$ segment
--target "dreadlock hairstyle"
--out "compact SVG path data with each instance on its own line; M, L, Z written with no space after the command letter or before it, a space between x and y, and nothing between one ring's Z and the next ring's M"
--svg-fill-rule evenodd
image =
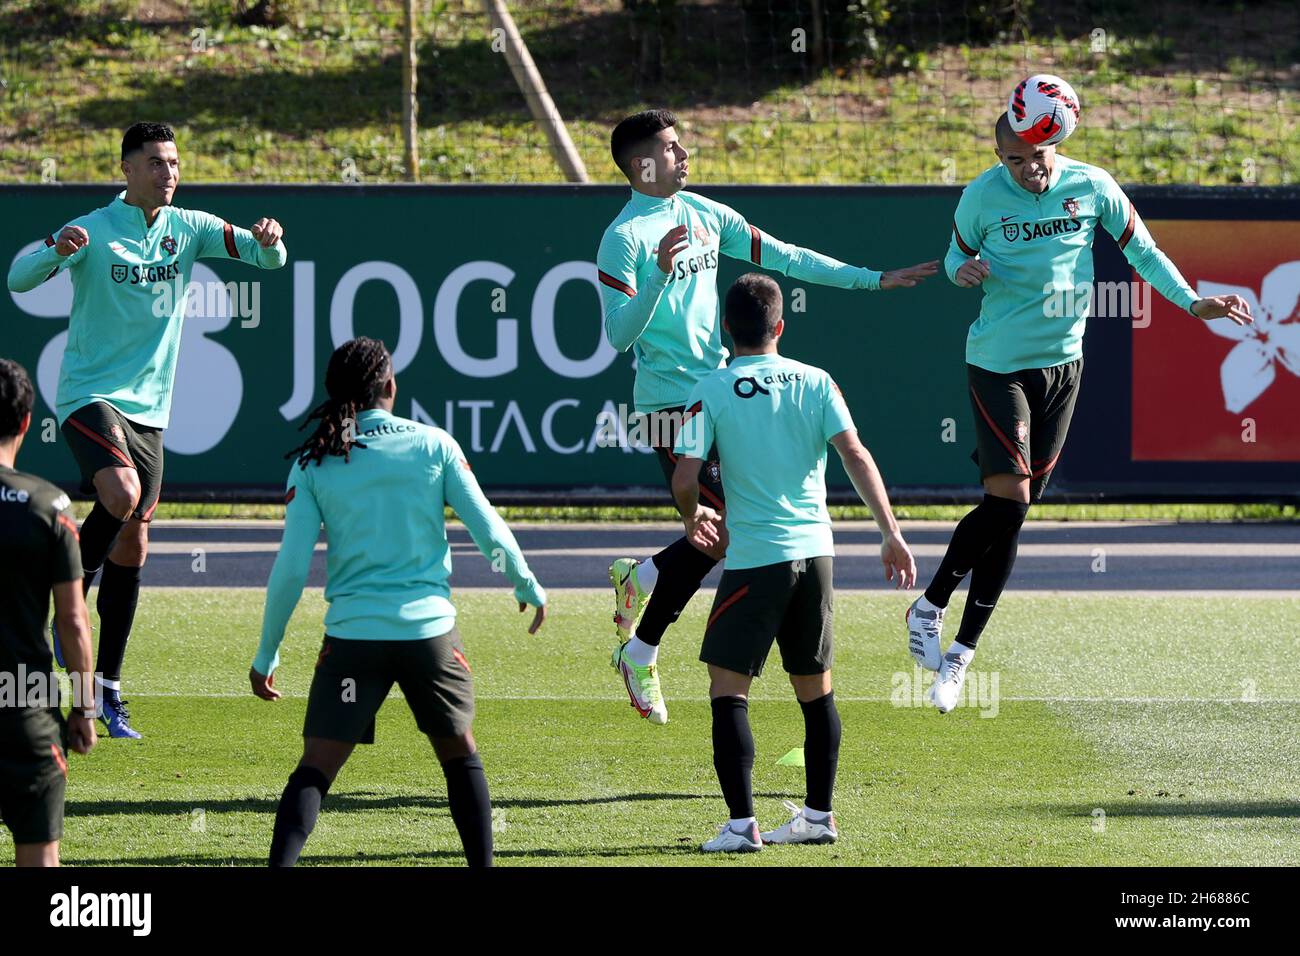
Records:
M298 464L305 468L310 460L320 464L325 455L341 456L349 463L351 447L366 448L364 444L355 439L355 420L359 412L374 407L392 373L390 355L382 342L373 338L359 337L344 343L334 351L328 365L325 382L328 398L310 413L298 430L302 432L313 420L320 420L314 433L303 445L286 454L286 458L296 457ZM350 421L354 424L351 435L345 425Z

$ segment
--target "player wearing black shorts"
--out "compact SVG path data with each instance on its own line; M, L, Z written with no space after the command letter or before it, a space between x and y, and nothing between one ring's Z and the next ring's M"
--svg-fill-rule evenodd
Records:
M827 443L834 445L860 495L870 507L883 536L882 559L887 578L909 588L915 580L915 563L894 519L880 473L859 438L842 395L826 371L781 357L776 349L783 330L781 291L772 279L753 273L741 277L726 294L725 326L736 348L732 364L703 378L692 391L686 421L676 442L673 492L691 540L701 547L718 542L723 521L729 534L727 562L707 624L700 656L710 675L714 764L731 818L703 848L705 852L752 852L769 843L829 843L838 838L831 802L842 730L832 691L833 543L824 476ZM747 715L750 683L761 674L774 641L804 715L807 796L802 807L787 802L792 817L783 826L760 834L754 812L751 778L755 749ZM700 476L714 446L732 493L724 516L700 495Z
M196 258L224 258L274 270L287 261L280 225L273 219L261 218L247 231L209 213L173 207L172 200L180 179L180 161L172 129L161 123L135 123L123 134L120 166L127 186L110 204L71 221L34 252L14 260L7 278L11 292L27 292L66 270L74 291L67 342L61 361L55 406L61 429L81 472L83 493L95 495L95 504L79 529L85 594L99 574L99 634L96 676L101 714L111 738L138 738L121 692L121 675L139 598L142 569L147 558L149 525L163 484L163 431L168 425L190 277ZM60 653L61 641L55 628L55 653Z
M1248 307L1238 295L1200 298L1160 251L1128 198L1105 170L1056 154L1055 145L1031 145L1016 136L1004 114L995 128L997 164L966 187L957 208L945 270L956 286L984 288L979 319L971 325L966 348L968 388L976 431L976 459L985 493L982 502L958 523L939 569L925 592L906 612L909 649L918 665L939 672L928 696L942 714L955 707L978 641L1009 578L1017 553L1020 530L1032 503L1040 500L1062 452L1077 397L1082 371L1082 339L1091 299L1083 297L1084 309L1064 307L1076 289L1093 287L1091 247L1098 226L1112 234L1132 267L1161 294L1199 319L1226 317L1243 324L1251 321ZM946 652L940 652L940 630L951 595L968 573L972 578L958 634Z
M672 441L686 399L695 382L724 364L728 355L720 336L717 283L720 256L726 256L806 282L852 290L910 288L937 272L937 260L886 272L850 265L812 250L782 242L753 225L732 208L684 189L689 172L689 155L678 139L675 114L667 110L648 110L623 119L611 133L611 157L632 188L629 201L605 231L596 257L606 339L620 351L633 350L637 361L633 395L637 415L650 415L650 443L657 448L666 477L673 471ZM703 550L682 536L648 560L618 558L608 570L616 601L614 617L618 642L610 662L620 672L632 707L653 723L664 724L668 719L657 670L657 653L664 632L676 621L705 578L727 552L725 538ZM723 508L721 481L715 461L708 463L698 493L713 509Z
M0 359L0 554L0 678L17 690L17 699L0 702L0 819L13 835L17 866L57 866L62 835L68 749L85 754L96 744L94 691L89 625L81 587L82 578L76 526L71 515L68 496L49 483L14 469L15 459L31 421L34 392L25 370L12 360ZM75 676L72 714L65 720L62 714L46 630L51 592L70 670Z
M448 505L459 515L479 548L511 582L521 613L530 604L536 609L529 633L536 633L546 616L546 593L529 569L510 530L483 495L458 443L445 431L392 415L396 387L390 356L382 342L360 337L337 348L325 374L328 399L307 418L318 423L312 438L289 454L296 459L288 480L284 537L269 580L261 641L249 674L254 694L269 701L280 697L272 684L287 623L301 595L322 525L328 537L325 632L309 691L302 758L289 778L278 808L269 859L273 867L295 863L315 823L324 797L356 745L374 742L376 716L394 683L400 687L420 731L430 739L446 778L449 809L472 867L492 864L491 808L485 771L472 734L474 706L471 666L458 631L449 582L452 564L444 520Z

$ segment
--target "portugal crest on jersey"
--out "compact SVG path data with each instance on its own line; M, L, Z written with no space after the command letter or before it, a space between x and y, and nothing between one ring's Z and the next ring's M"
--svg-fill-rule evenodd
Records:
M173 236L168 235L163 238L160 244L163 250L169 255L175 255L177 250L177 243Z
M1028 437L1028 424L1022 420L1016 420L1013 431L1017 443L1024 443Z
M1077 218L1079 210L1079 203L1076 198L1072 197L1063 200L1062 206L1072 219Z

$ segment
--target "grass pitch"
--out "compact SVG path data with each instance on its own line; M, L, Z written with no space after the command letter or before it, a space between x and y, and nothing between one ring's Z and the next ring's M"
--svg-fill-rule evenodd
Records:
M832 847L782 847L741 859L705 857L695 850L727 815L712 773L705 668L695 660L708 603L701 594L666 638L661 665L671 722L659 728L636 718L608 661L613 639L606 593L556 590L543 633L529 638L507 592L462 591L455 598L478 693L477 735L493 790L498 864L817 865L882 864L1295 865L1300 766L1293 758L1293 689L1286 636L1300 632L1300 604L1295 599L1008 594L986 635L962 706L946 717L918 704L923 687L905 651L901 618L906 598L846 592L837 595L835 685L845 730L835 804L842 839ZM145 590L128 659L126 692L144 741L103 741L89 757L71 756L63 858L68 865L262 865L280 791L299 755L301 726L324 607L320 591L308 591L292 622L277 683L287 698L273 705L252 698L245 677L257 639L263 597L252 589ZM359 748L330 793L302 864L460 865L462 858L438 765L399 696L380 713L376 746ZM771 659L750 706L758 753L754 777L757 813L764 828L785 822L781 799L803 799L803 771L776 761L802 742L801 716L778 662ZM2 840L0 866L12 862L11 843Z

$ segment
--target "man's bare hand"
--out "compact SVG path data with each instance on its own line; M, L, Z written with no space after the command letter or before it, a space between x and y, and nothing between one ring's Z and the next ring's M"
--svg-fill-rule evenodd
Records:
M914 557L899 532L884 537L881 548L881 558L888 581L896 581L895 589L910 589L916 582L916 567Z
M261 699L271 701L278 700L282 695L273 687L274 675L263 675L250 667L249 677L253 693Z
M546 605L542 605L536 607L533 619L528 629L528 633L532 635L536 634L547 617ZM522 613L530 606L525 602L519 602L519 611Z
M717 545L721 539L720 530L723 520L721 514L713 509L703 505L698 505L694 513L683 517L687 538L694 546L703 551L707 551Z
M84 228L77 226L65 226L57 237L55 247L58 254L65 257L74 253L87 244L89 240L88 232Z
M1204 320L1227 317L1238 325L1248 325L1254 322L1249 305L1239 294L1199 298L1191 307L1194 314Z
M908 288L913 287L925 279L936 274L939 266L939 260L933 260L912 266L883 272L880 282L880 289Z
M80 754L87 754L97 744L97 735L94 717L88 717L74 710L69 716L67 721L68 729L69 748L73 751Z
M666 274L672 275L673 261L676 255L686 249L689 244L687 225L680 225L667 232L659 244L657 259L659 269Z
M955 281L958 286L970 288L978 286L992 274L986 263L977 258L972 258L963 263L955 272Z
M261 218L250 229L251 233L263 248L272 248L281 238L284 232L281 226L275 219Z

